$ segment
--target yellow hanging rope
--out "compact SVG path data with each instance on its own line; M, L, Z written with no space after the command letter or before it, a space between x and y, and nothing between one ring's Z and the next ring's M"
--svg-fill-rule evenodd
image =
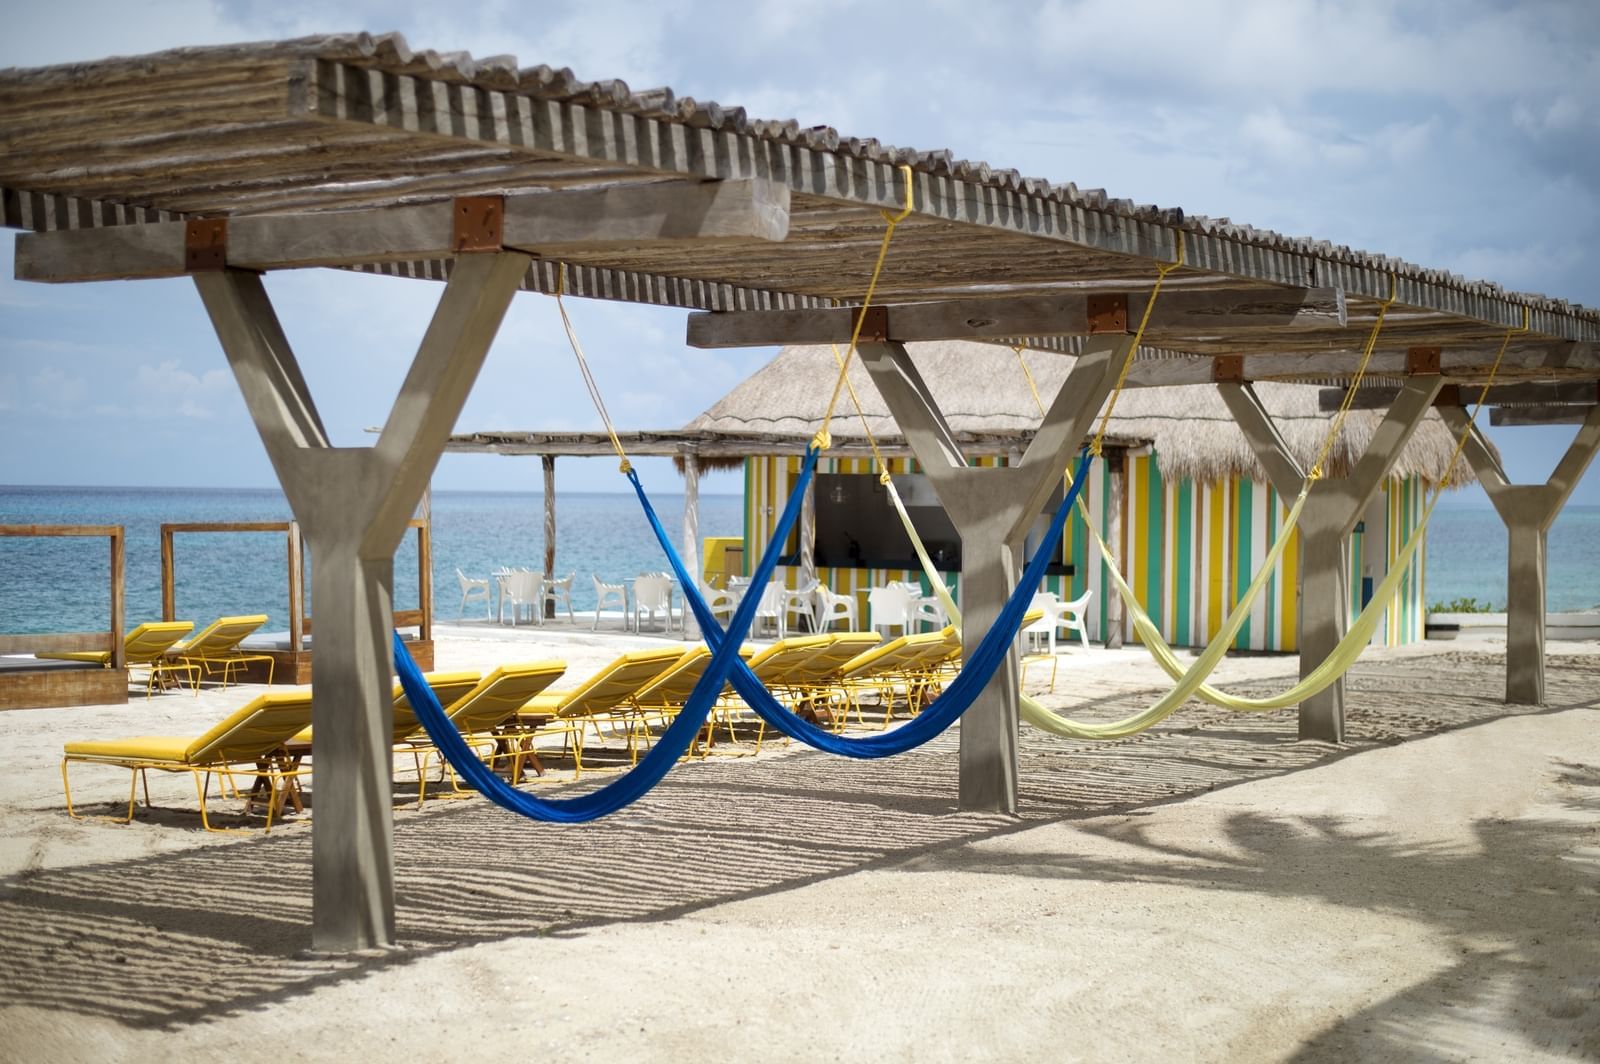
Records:
M1103 440L1118 398L1129 374L1161 288L1168 274L1182 266L1184 261L1184 245L1183 232L1176 230L1176 257L1173 263L1158 267L1157 278L1149 297L1120 372L1097 431L1089 445L1089 452L1096 457L1101 457ZM1035 400L1039 397L1035 388ZM1041 415L1044 407L1040 403Z
M835 357L840 363L840 372L820 427L812 443L820 452L831 445L829 427L842 388L848 386L859 413L862 409L848 380L848 358L853 354L885 262L888 249L897 225L914 211L915 193L912 168L903 164L900 168L905 188L905 202L902 210L892 214L887 210L880 211L887 224L867 289L853 327L848 351L842 360L835 349ZM554 297L568 338L593 404L600 415L613 448L619 459L619 470L626 475L632 467L590 368L563 300L566 274L566 263L559 263ZM885 476L889 475L869 430L867 435ZM867 423L862 414L863 427Z
M892 487L892 477L886 460L883 456L874 435L871 430L858 394L846 375L845 385L862 426L863 432L868 442L874 459L880 471L879 480L881 484ZM838 350L837 345L830 345L837 363L842 369L847 369L846 359Z
M886 258L887 253L897 225L908 217L914 209L915 193L912 168L908 165L900 165L904 185L904 208L894 215L885 209L879 211L887 224L867 289L855 319L848 348L820 427L813 440L813 444L819 451L827 449L831 443L829 426L842 390L846 386L849 359L855 355L857 343Z
M565 263L559 263L556 289L554 296L570 345L576 357L581 373L594 405L601 416L607 433L614 449L619 458L619 470L625 475L631 471L632 467L607 410L563 301L566 270Z
M1307 480L1321 480L1325 474L1325 462L1342 429L1358 388L1372 357L1389 308L1395 302L1397 287L1396 274L1390 273L1390 295L1380 305L1377 317L1364 347L1362 357L1356 372L1313 464L1307 475Z

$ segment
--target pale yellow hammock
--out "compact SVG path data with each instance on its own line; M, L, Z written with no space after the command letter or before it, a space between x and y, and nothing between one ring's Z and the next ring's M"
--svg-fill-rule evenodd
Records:
M1399 553L1392 568L1340 642L1320 664L1296 684L1279 695L1258 699L1230 695L1204 683L1225 655L1284 552L1315 479L1307 477L1276 538L1243 597L1187 671L1180 662L1121 575L1113 553L1093 525L1081 495L1078 501L1079 512L1105 557L1114 561L1105 567L1133 620L1136 631L1156 662L1175 682L1175 687L1150 707L1121 720L1095 724L1076 722L1060 716L1025 694L1021 699L1020 717L1034 726L1060 736L1083 739L1117 739L1134 734L1160 723L1193 696L1220 707L1239 712L1268 712L1290 707L1326 689L1348 670L1366 648L1413 561L1443 487L1431 492L1417 527ZM960 625L960 612L931 561L890 478L884 477L886 489L937 597L953 623ZM1462 433L1447 469L1453 468L1472 426ZM1484 390L1492 383L1501 359L1497 357Z

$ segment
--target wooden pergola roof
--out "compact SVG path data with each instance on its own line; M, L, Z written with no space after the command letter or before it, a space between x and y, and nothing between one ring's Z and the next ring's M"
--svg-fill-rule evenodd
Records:
M571 294L709 310L804 310L859 302L883 229L882 208L900 208L907 192L900 167L909 166L915 208L897 233L876 301L893 304L1010 300L1044 310L1080 307L1087 292L1130 292L1135 305L1182 243L1184 267L1171 276L1135 381L1171 384L1211 379L1211 360L1172 356L1246 355L1245 379L1338 379L1348 373L1381 300L1396 296L1374 368L1400 374L1407 347L1442 347L1445 376L1464 381L1480 378L1508 327L1529 326L1512 344L1505 379L1600 378L1600 312L1345 247L1130 202L931 151L902 149L675 95L669 88L636 92L620 81L581 82L568 71L518 66L513 58L413 52L399 35L355 34L169 52L38 69L0 71L0 197L5 225L37 230L88 228L217 216L232 219L441 206L456 196L595 192L702 181L751 180L784 193L785 231L663 243L564 239L554 230L541 242L523 287L552 292L562 262ZM331 244L286 265L329 265L441 279L450 269L446 254L351 252ZM1338 311L1308 316L1252 306L1252 292L1271 305L1287 289L1337 293ZM1077 336L1026 332L1038 345L1072 352ZM961 335L995 340L967 313Z

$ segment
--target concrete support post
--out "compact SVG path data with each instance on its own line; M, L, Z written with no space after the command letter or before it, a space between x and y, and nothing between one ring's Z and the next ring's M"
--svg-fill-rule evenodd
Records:
M1132 345L1131 336L1091 336L1018 466L985 469L969 468L954 435L903 345L885 342L860 345L860 356L962 538L963 643L969 658L1014 589L1019 569L1018 555L1027 531L1092 426ZM1015 813L1017 798L1018 660L1014 651L964 716L961 730L959 809Z
M1420 375L1407 379L1354 470L1344 478L1325 477L1314 486L1300 517L1301 566L1299 656L1303 679L1333 651L1348 630L1350 606L1349 536L1441 388L1443 379L1436 375ZM1299 467L1249 385L1222 384L1219 391L1280 495L1297 497L1303 482ZM1344 687L1342 679L1300 704L1299 738L1342 743L1344 733Z
M1508 586L1507 591L1506 702L1512 704L1543 705L1545 700L1544 654L1546 634L1547 531L1532 514L1520 514L1508 523Z
M1471 429L1463 452L1508 530L1506 702L1512 704L1543 705L1545 697L1544 650L1547 606L1547 534L1553 523L1600 448L1600 406L1591 407L1574 440L1544 485L1511 485L1495 453L1475 424ZM1462 406L1441 406L1440 413L1456 434L1466 430L1471 420Z
M532 258L519 252L460 255L377 444L371 448L333 448L296 360L257 275L235 270L195 273L196 284L294 514L312 549L316 636L313 658L313 719L318 747L312 775L316 810L313 835L313 949L336 953L394 944L394 912L390 738L392 709L390 641L393 628L393 557L499 325Z

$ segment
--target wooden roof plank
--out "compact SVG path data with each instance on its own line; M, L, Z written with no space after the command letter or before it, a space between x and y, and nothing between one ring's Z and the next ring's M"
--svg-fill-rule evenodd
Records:
M953 300L920 304L886 304L878 307L886 322L886 339L907 342L953 339L995 339L1015 336L1088 335L1092 330L1088 306L1098 296L1077 292L1045 297ZM1160 298L1150 316L1151 328L1188 333L1200 330L1342 328L1347 323L1343 294L1336 289L1282 290L1256 288L1243 290L1204 289L1167 293ZM853 307L805 311L690 315L686 340L691 347L716 348L795 343L847 343L851 338L857 312ZM1125 320L1129 333L1145 312L1150 296L1135 292L1125 298Z
M578 242L641 244L709 240L781 240L788 229L788 189L765 182L736 181L699 184L672 183L592 192L543 192L506 198L501 243L506 249L538 250ZM455 251L450 201L432 204L359 211L237 217L230 221L224 258L228 266L260 271L364 263L401 262L452 255ZM184 221L162 224L22 234L16 240L15 275L19 280L65 282L168 277L187 273Z

